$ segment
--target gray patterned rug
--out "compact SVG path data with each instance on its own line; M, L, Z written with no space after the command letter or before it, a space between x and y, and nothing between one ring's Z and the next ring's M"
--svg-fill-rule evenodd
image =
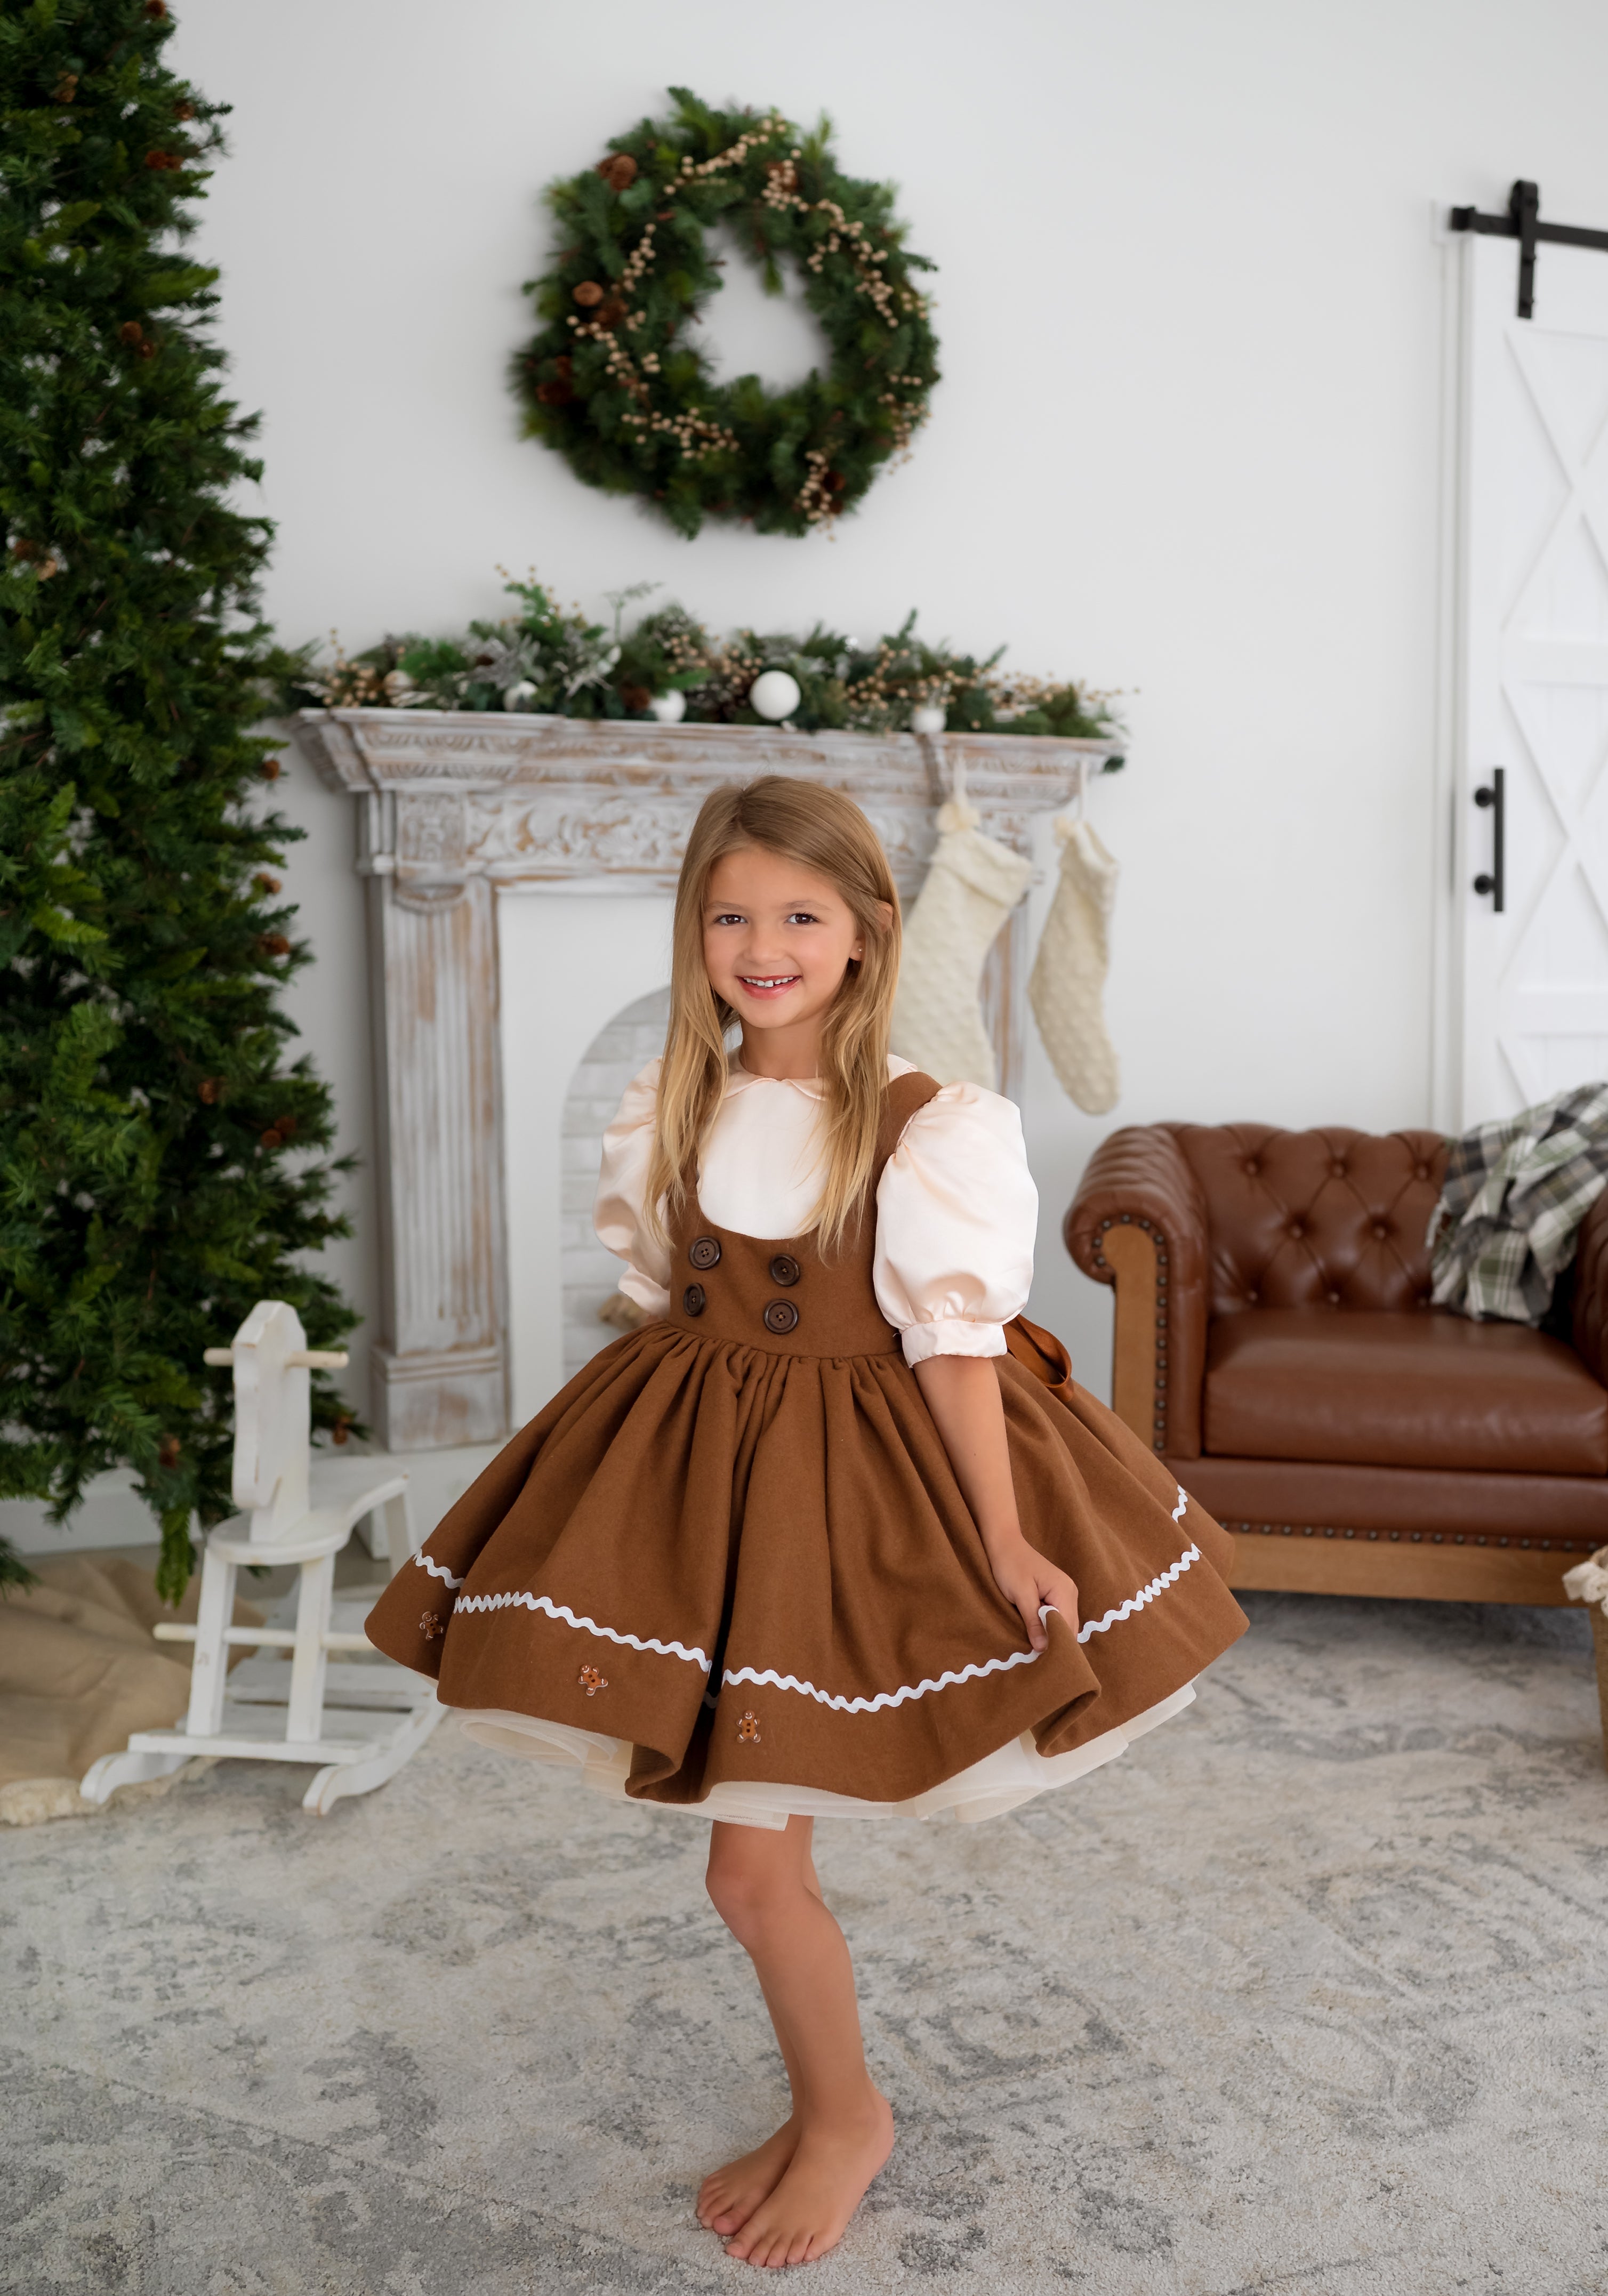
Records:
M871 2060L900 2120L899 2150L838 2252L808 2272L820 2296L898 2290L1087 2292L1087 2296L1373 2296L1503 2288L1514 2296L1598 2296L1608 2283L1603 2108L1608 2062L1608 1809L1585 1619L1571 1613L1249 1596L1254 1630L1210 1676L1194 1710L1080 1786L984 1828L821 1826L818 1862L858 1962ZM523 2292L719 2292L751 2284L690 2215L700 2173L768 2129L784 2110L779 2070L745 1964L702 1898L701 1825L601 1803L564 1779L472 1747L448 1725L390 1787L320 1822L299 1812L300 1772L221 1766L144 1805L5 1839L4 2281L11 2288L160 2296L523 2296Z

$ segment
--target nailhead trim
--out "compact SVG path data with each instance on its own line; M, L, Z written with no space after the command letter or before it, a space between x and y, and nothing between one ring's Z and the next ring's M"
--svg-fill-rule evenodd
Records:
M1100 1220L1098 1233L1101 1237L1115 1225L1135 1225L1152 1236L1155 1245L1155 1303L1153 1378L1156 1402L1153 1448L1160 1454L1166 1450L1167 1429L1165 1394L1168 1385L1168 1276L1164 1272L1169 1263L1165 1234L1147 1218L1126 1212ZM1111 1263L1096 1241L1091 1255L1095 1267L1108 1272Z
M1168 1320L1167 1276L1165 1273L1165 1238L1159 1227L1152 1230L1155 1249L1155 1300L1159 1312L1155 1319L1156 1336L1153 1350L1153 1376L1158 1397L1159 1424L1165 1433L1166 1419Z
M1535 1539L1480 1534L1413 1533L1406 1534L1410 1543L1432 1543L1532 1551L1588 1554L1596 1551L1591 1539L1564 1538ZM1243 1521L1228 1526L1240 1535L1365 1538L1374 1543L1384 1538L1399 1544L1404 1535L1399 1531L1360 1530L1344 1527L1279 1525Z

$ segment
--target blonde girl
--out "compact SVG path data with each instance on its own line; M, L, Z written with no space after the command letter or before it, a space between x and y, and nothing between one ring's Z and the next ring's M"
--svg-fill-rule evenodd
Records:
M677 887L666 1051L632 1083L605 1137L595 1222L643 1322L599 1353L504 1451L389 1587L368 1625L379 1648L433 1676L472 1735L505 1751L573 1762L594 1788L712 1821L708 1891L752 1963L792 2093L786 2120L754 2149L705 2177L696 2213L734 2259L766 2267L813 2260L836 2244L894 2144L893 2115L865 2059L848 1943L825 1900L811 1854L816 1816L989 1818L1086 1774L1190 1701L1192 1678L1243 1628L1222 1578L1230 1543L1140 1442L1073 1382L1060 1342L1024 1321L1038 1209L1016 1110L998 1095L923 1076L888 1046L899 954L899 905L883 850L861 811L840 792L786 777L715 791L699 813Z

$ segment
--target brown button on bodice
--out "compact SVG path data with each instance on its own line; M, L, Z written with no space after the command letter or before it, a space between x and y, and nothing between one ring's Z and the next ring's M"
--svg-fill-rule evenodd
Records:
M790 1300L776 1300L768 1303L763 1312L763 1321L767 1330L776 1335L784 1335L793 1331L800 1322L799 1309Z
M706 1271L716 1266L721 1258L721 1248L718 1240L705 1234L695 1239L689 1247L688 1257L692 1265L701 1271Z
M796 1285L800 1279L801 1270L798 1261L787 1254L777 1254L769 1261L769 1274L775 1283L786 1287Z
M701 1285L693 1283L686 1286L684 1292L682 1302L685 1312L693 1317L701 1314L706 1305L706 1293Z

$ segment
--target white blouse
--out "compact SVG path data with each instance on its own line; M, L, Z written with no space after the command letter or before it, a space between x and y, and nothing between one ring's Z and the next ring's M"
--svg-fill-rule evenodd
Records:
M1007 1099L966 1082L945 1086L911 1118L877 1187L874 1282L878 1306L901 1335L906 1359L913 1365L939 1354L991 1356L1006 1352L1002 1325L1025 1307L1031 1282L1038 1208L1017 1109ZM824 1177L816 1140L819 1083L762 1078L744 1070L734 1053L725 1096L703 1144L698 1179L699 1201L712 1225L763 1240L785 1241L808 1232ZM669 1312L671 1258L644 1226L643 1209L660 1063L655 1059L629 1086L606 1133L594 1220L600 1241L628 1264L619 1288L653 1317ZM890 1055L890 1078L911 1072L914 1064Z

